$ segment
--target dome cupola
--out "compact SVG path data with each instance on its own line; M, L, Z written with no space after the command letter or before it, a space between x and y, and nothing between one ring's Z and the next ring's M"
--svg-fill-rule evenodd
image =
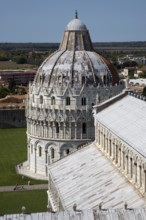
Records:
M39 68L33 83L29 85L29 91L26 103L27 134L28 146L28 166L31 172L35 174L39 174L44 176L48 176L48 165L78 149L85 144L94 140L95 136L95 132L93 116L93 106L121 92L124 86L118 84L119 82L119 77L111 63L94 50L87 27L78 17L77 12L75 18L69 23L65 29L59 49L48 57Z
M102 86L114 85L119 83L119 77L111 63L108 61L94 50L90 37L89 32L85 25L82 21L78 19L77 12L76 17L70 22L68 24L64 32L63 38L58 51L53 54L46 59L39 69L36 75L34 82L36 84L43 84L43 86L47 87L51 85L64 87L70 84L75 87L82 87L84 81L85 86L92 85L96 86L100 85Z
M83 31L87 30L86 26L82 21L78 19L78 14L76 10L75 18L69 22L66 28L66 30L71 31L82 31L85 30Z

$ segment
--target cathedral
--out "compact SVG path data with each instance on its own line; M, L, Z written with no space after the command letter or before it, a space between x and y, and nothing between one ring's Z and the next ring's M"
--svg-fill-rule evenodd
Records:
M39 68L33 82L29 84L29 91L26 102L27 137L27 167L29 171L35 175L40 175L45 178L48 176L48 165L49 165L65 157L89 143L95 140L95 130L93 114L93 106L103 102L121 93L125 86L125 85L120 79L112 64L100 54L94 50L88 29L84 23L78 18L77 12L74 18L66 26L59 49L48 57Z
M146 106L146 98L134 93L127 93L127 91L123 91L122 93L93 107L95 126L95 141L89 144L65 158L49 166L48 197L48 204L51 210L58 211L67 210L71 210L74 204L76 204L79 210L94 209L98 209L101 205L103 210L114 209L123 209L126 203L131 210L146 207L146 127L146 118L145 114Z

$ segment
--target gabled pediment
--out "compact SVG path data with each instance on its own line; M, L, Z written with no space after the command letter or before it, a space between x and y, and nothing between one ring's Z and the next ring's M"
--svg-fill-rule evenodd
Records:
M65 90L63 95L66 96L73 96L72 90L71 89L68 85Z

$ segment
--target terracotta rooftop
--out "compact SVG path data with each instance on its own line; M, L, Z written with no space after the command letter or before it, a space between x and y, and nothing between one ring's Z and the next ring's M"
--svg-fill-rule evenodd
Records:
M25 101L26 95L9 95L4 98L0 99L0 108L21 108L19 107L24 108L25 106Z

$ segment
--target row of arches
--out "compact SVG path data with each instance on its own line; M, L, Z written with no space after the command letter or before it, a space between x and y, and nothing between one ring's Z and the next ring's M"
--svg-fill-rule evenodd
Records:
M81 100L81 104L82 106L86 106L87 103L86 98L87 97L82 97ZM56 104L56 100L55 96L52 96L51 99L51 105L55 105ZM71 105L71 101L70 97L66 97L66 101L65 102L67 106L70 105ZM43 104L44 101L43 96L44 95L40 95L39 100L39 104ZM34 94L32 98L32 99L34 103Z
M34 136L46 138L50 138L65 139L88 139L89 137L88 130L89 123L87 122L48 122L38 121L34 122L33 120L28 120L27 123L27 129L28 133Z
M32 155L35 151L38 151L38 156L41 157L42 155L43 147L40 145L39 144L36 148L35 145L31 144L30 147L30 151ZM50 149L50 153L51 159L54 159L55 155L55 150L52 146Z
M140 192L145 193L146 193L146 163L145 158L133 149L126 143L118 137L115 136L117 135L112 134L112 132L99 123L96 123L96 141L97 145L100 149L112 162L121 172L135 187L139 189Z
M28 160L29 168L32 172L46 176L48 176L48 165L66 156L76 149L70 144L62 144L61 148L59 145L59 144L52 142L45 143L39 140L37 140L37 141L32 138L30 138L30 140L28 143Z
M30 154L32 155L36 152L37 152L37 156L40 157L42 157L44 153L50 154L49 155L51 159L55 159L56 157L56 152L58 152L58 148L57 150L58 147L53 143L49 145L46 145L44 148L43 144L37 141L34 143L30 143ZM66 145L63 145L60 147L59 154L62 156L68 155L73 147L69 144L69 145L64 144Z

